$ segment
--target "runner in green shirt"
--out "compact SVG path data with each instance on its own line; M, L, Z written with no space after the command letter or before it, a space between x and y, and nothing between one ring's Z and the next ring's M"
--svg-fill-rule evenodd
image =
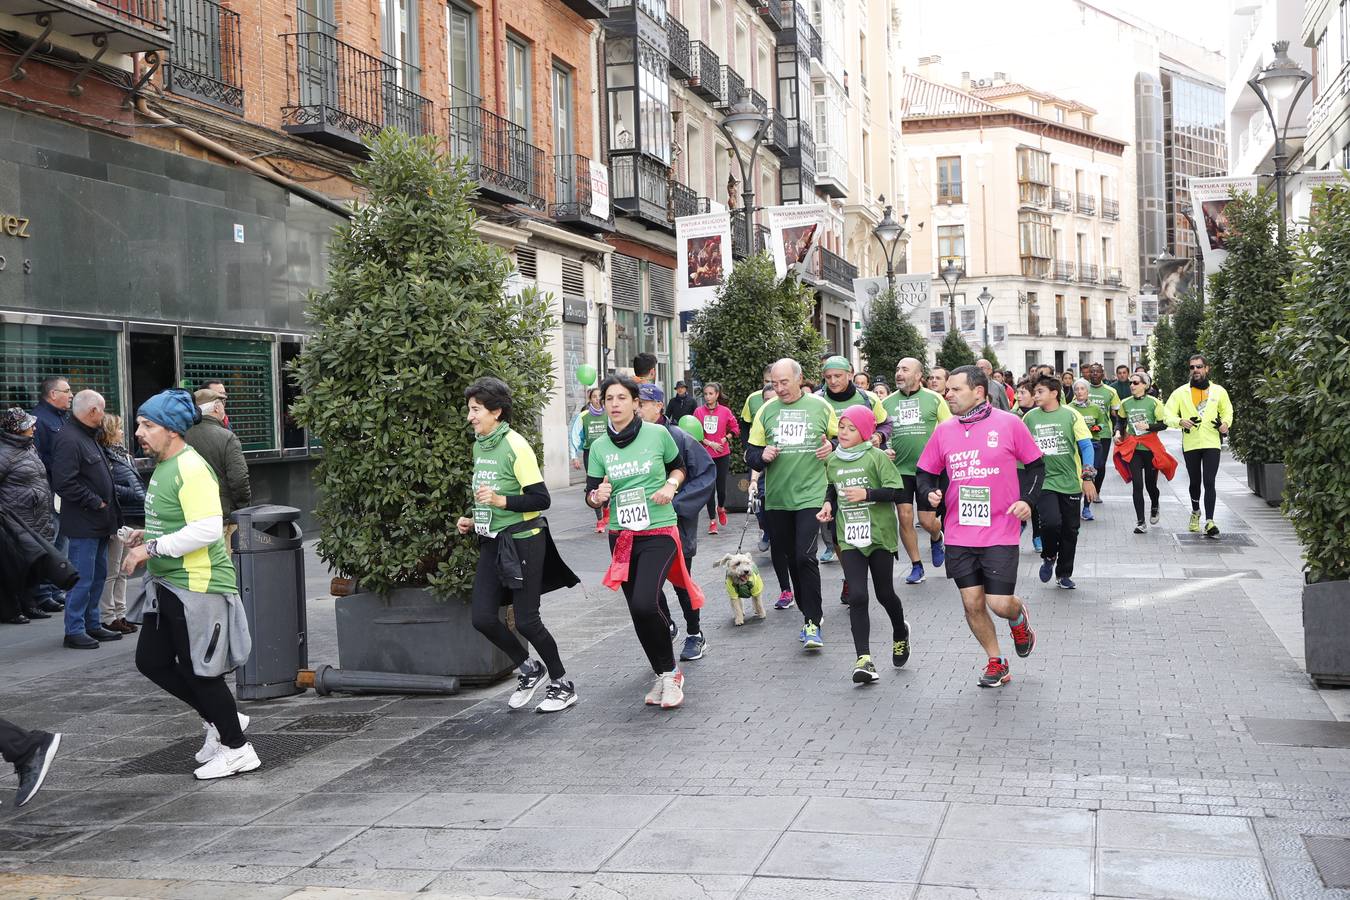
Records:
M851 589L848 598L851 629L858 658L853 671L853 682L863 684L874 683L880 679L870 655L870 625L868 609L868 574L879 601L892 623L892 664L899 669L909 658L909 629L893 585L893 562L898 543L898 523L895 504L905 483L886 453L869 443L876 426L871 410L859 405L842 411L839 422L839 445L825 462L830 485L827 497L816 517L822 523L834 522L840 549L840 561Z
M460 534L477 533L479 556L471 597L472 622L476 630L511 658L518 670L518 686L507 702L510 709L519 709L528 704L547 675L549 682L544 700L535 710L541 713L559 712L578 702L573 682L563 680L565 671L555 639L544 625L539 611L546 562L550 545L542 514L552 503L532 447L525 438L511 428L512 398L508 385L491 376L476 379L465 391L468 423L474 431L472 484L474 499L473 515L460 517L456 525ZM500 620L500 608L508 604L514 607L515 631L533 646L543 662L532 660L518 637ZM519 561L520 585L504 583L502 559Z
M662 587L669 574L684 576L686 571L676 530L677 516L672 501L686 474L677 445L664 425L644 422L639 414L639 384L630 378L619 375L607 377L601 386L603 404L609 420L606 434L592 445L586 487L587 504L595 508L608 504L610 511L609 542L614 557L605 582L612 587L618 580L626 598L636 633L657 679L645 703L671 709L683 704L684 676L675 664L669 622L661 606ZM686 586L673 576L675 586Z
M740 413L740 417L743 427L748 430L754 420L757 413L766 401L765 392L772 387L771 371L772 365L765 367L762 374L762 384L761 388L749 394L744 403Z
M1075 589L1072 578L1079 528L1080 502L1090 502L1095 496L1094 474L1095 450L1084 417L1074 408L1061 405L1061 384L1051 376L1036 380L1033 392L1038 408L1028 412L1023 421L1041 451L1045 464L1045 480L1036 507L1040 524L1042 566L1039 573L1042 582L1048 582L1053 575L1061 589Z
M1098 408L1101 414L1102 432L1092 435L1095 457L1099 460L1110 459L1114 417L1120 413L1120 397L1113 388L1103 382L1105 371L1100 363L1085 367L1084 374L1088 381L1089 402ZM1101 503L1100 494L1106 472L1106 465L1099 465L1096 469L1094 484L1096 499L1090 502L1085 496L1082 517L1085 521L1092 521L1094 517L1090 505L1093 502ZM1074 396L1078 395L1076 381L1074 387Z
M821 397L803 393L801 365L793 359L781 359L773 365L771 373L777 397L766 402L757 413L747 441L746 460L750 468L765 472L766 517L774 555L789 570L795 597L805 619L800 638L809 650L822 646L820 627L822 618L819 565L814 551L820 523L814 518L825 498L827 483L824 462L833 451L832 438L836 435L838 418L832 406Z
M1157 398L1146 393L1151 386L1151 378L1145 372L1136 372L1129 380L1131 395L1123 400L1119 431L1122 440L1128 437L1139 438L1151 433L1159 432L1167 428L1166 413L1163 403ZM1142 534L1147 532L1144 514L1144 494L1147 490L1151 502L1149 524L1158 524L1160 520L1160 492L1158 484L1158 470L1154 464L1154 455L1151 449L1142 443L1136 443L1130 458L1131 483L1133 491L1133 500L1137 521L1133 533Z
M599 387L592 387L587 392L587 404L577 415L569 432L569 447L571 452L573 469L585 470L589 461L590 448L596 440L603 436L607 427L608 419L601 406ZM608 525L608 508L604 510L594 510L597 521L596 533L603 533Z
M870 409L874 414L877 428L869 441L875 446L884 448L891 429L887 413L881 400L860 384L867 379L865 375L855 376L852 364L843 356L835 355L825 359L822 365L822 384L816 393L827 401L838 414L851 407L861 405ZM821 533L823 544L818 559L820 563L834 562L836 549L833 528L822 528ZM845 579L841 589L841 602L847 604L848 583Z
M890 445L895 464L903 479L899 500L900 538L912 567L905 584L916 585L922 583L926 577L918 549L917 534L914 525L914 508L917 504L920 524L929 535L932 562L935 568L941 568L946 559L938 513L929 505L927 497L917 492L916 471L917 461L938 423L952 417L944 398L922 386L923 377L922 362L912 357L898 361L895 374L896 390L883 402L892 426Z

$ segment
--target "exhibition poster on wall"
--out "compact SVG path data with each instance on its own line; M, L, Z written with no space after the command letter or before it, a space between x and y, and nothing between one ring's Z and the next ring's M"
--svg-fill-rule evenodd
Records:
M778 279L783 279L791 270L803 275L824 230L828 208L823 204L768 207L765 211L767 223L770 231L770 249Z
M1190 184L1194 221L1204 232L1199 241L1207 273L1217 272L1222 267L1227 256L1227 243L1231 227L1226 212L1228 204L1236 193L1256 194L1258 185L1257 176L1238 177L1192 178Z
M731 217L729 211L680 217L675 220L677 258L676 289L678 308L681 312L698 310L715 298L718 291L730 276L732 268L731 237Z

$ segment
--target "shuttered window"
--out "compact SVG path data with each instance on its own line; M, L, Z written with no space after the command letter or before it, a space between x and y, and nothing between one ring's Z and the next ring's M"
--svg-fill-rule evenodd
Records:
M641 310L641 287L638 259L615 253L612 262L613 267L612 278L613 291L612 300L614 307L635 310Z
M30 409L37 404L40 379L50 375L65 377L74 391L93 389L105 398L107 412L120 414L120 388L118 372L118 333L47 326L8 324L0 325L0 409L15 406Z
M226 386L228 397L226 409L232 429L239 438L244 450L277 450L272 355L272 343L267 341L207 338L186 335L182 340L183 377L193 389L205 381L220 381Z
M673 318L675 314L675 305L673 293L673 270L669 268L655 264L649 263L648 269L649 275L649 289L648 308L649 312L655 315Z

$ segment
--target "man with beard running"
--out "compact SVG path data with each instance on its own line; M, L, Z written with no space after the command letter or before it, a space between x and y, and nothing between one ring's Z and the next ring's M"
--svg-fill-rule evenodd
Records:
M1218 539L1220 532L1214 520L1216 500L1216 480L1223 437L1227 435L1233 419L1233 408L1226 390L1208 379L1209 367L1204 355L1196 354L1189 359L1190 383L1179 387L1170 395L1165 407L1167 425L1183 429L1183 455L1188 475L1192 509L1188 531L1201 532L1201 491L1203 485L1205 517L1204 533L1207 537Z
M801 365L793 359L783 358L774 364L771 371L776 396L765 403L756 415L747 440L746 461L749 467L762 472L765 483L765 510L776 568L780 561L790 573L791 586L805 622L799 636L806 649L815 650L824 646L820 631L822 612L819 565L815 554L819 523L815 517L825 500L828 479L825 464L834 449L832 439L837 435L838 417L833 407L821 397L803 392Z
M922 365L917 359L908 357L898 362L895 374L896 390L883 402L892 426L891 446L893 459L903 481L898 507L900 539L911 565L905 584L916 585L925 581L924 567L919 554L917 536L914 524L914 505L918 506L920 524L929 535L932 562L935 568L941 568L945 560L942 531L935 508L931 507L925 494L917 490L916 467L919 457L937 425L952 417L944 398L922 386Z
M934 508L949 496L944 524L946 543L946 571L960 591L968 625L989 659L978 683L980 687L999 688L1010 680L1008 661L1002 655L990 611L1009 622L1017 656L1028 657L1035 647L1035 633L1029 623L1026 604L1015 596L1020 523L1028 520L1040 495L1045 474L1045 461L1025 425L1014 414L994 409L988 400L989 384L983 373L973 365L954 368L947 382L946 400L954 416L938 425L917 462L917 483ZM950 485L944 492L939 477L948 476Z

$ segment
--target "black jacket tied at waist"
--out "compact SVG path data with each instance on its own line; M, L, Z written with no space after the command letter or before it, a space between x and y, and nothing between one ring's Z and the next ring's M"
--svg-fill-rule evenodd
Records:
M523 569L519 544L514 534L538 528L543 538L545 555L540 593L546 594L556 590L575 586L581 582L560 555L553 540L545 517L540 516L532 519L521 521L501 530L495 537L481 540L496 540L497 575L502 585L511 590L519 590L524 586Z

